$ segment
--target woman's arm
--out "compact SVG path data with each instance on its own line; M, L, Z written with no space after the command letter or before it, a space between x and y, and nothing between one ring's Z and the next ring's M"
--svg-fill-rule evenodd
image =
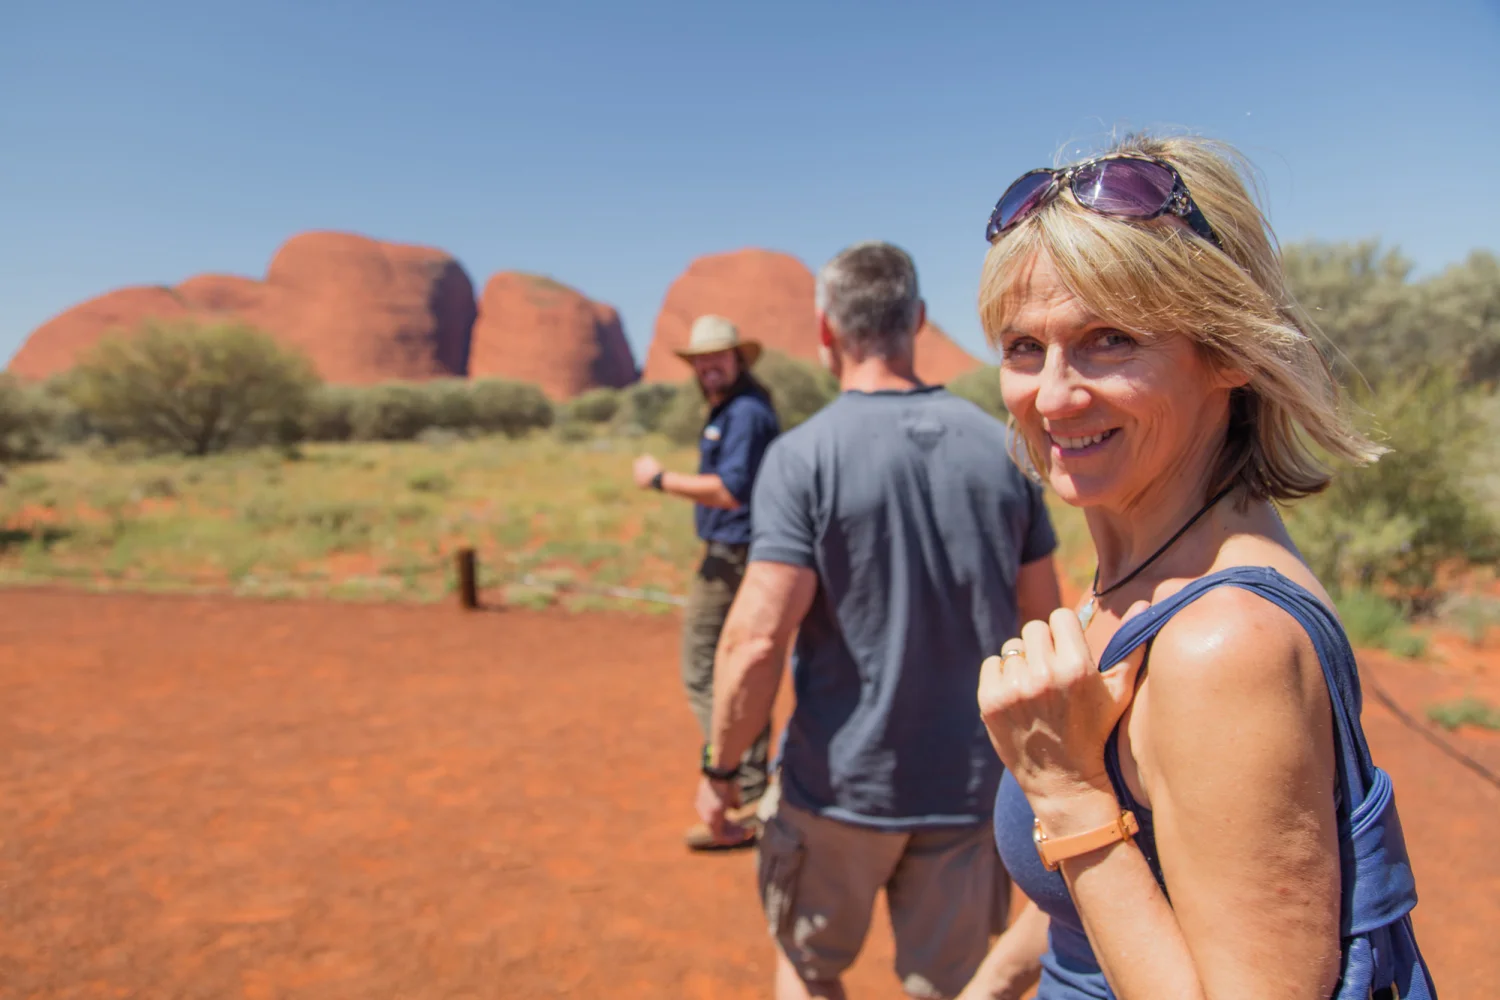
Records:
M1152 643L1150 681L1144 684L1127 733L1155 819L1158 852L1172 900L1168 903L1136 845L1120 843L1063 862L1061 868L1101 966L1120 1000L1266 997L1327 998L1338 973L1339 868L1333 801L1335 775L1329 701L1316 656L1300 627L1282 611L1247 592L1225 587L1201 598L1178 615ZM1050 623L1026 626L1026 657L1012 657L1000 677L987 677L986 717L999 750L1016 758L1015 773L1048 835L1065 836L1110 822L1119 808L1102 766L1102 742L1128 702L1135 669L1129 664L1098 674L1072 613L1058 612Z

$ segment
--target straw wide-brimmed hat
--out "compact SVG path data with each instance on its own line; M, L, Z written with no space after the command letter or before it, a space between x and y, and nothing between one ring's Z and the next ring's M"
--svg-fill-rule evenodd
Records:
M701 316L692 325L688 345L675 351L680 358L687 360L694 356L735 349L740 352L743 362L747 367L753 365L760 355L762 348L760 342L740 338L738 328L729 320L724 317L710 314Z

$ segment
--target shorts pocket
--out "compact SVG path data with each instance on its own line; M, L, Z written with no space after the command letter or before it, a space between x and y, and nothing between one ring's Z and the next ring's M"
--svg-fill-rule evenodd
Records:
M778 938L786 933L792 916L798 880L805 850L801 835L778 814L765 823L759 842L758 869L758 885L764 911L770 933Z

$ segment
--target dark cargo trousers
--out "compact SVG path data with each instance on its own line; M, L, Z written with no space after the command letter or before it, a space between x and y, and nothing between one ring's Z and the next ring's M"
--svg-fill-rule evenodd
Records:
M692 710L699 724L705 743L711 736L715 652L727 615L744 575L747 563L748 546L710 542L691 585L686 609L681 658L682 678ZM742 758L739 782L742 805L760 800L766 789L770 729L769 724Z

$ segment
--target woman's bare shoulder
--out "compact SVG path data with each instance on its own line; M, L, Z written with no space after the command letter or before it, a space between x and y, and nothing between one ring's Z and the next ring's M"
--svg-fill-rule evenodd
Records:
M1307 750L1309 736L1325 728L1329 715L1328 691L1317 653L1307 632L1290 613L1266 598L1239 586L1222 586L1206 592L1177 613L1152 642L1149 660L1149 684L1140 692L1149 702L1149 729L1147 754L1159 765L1169 764L1162 756L1192 755L1206 765L1219 747L1234 755L1242 752L1239 739L1222 739L1225 726L1253 732L1260 744L1280 744L1295 754ZM1310 574L1298 581L1280 567L1272 566L1322 599L1327 599Z

